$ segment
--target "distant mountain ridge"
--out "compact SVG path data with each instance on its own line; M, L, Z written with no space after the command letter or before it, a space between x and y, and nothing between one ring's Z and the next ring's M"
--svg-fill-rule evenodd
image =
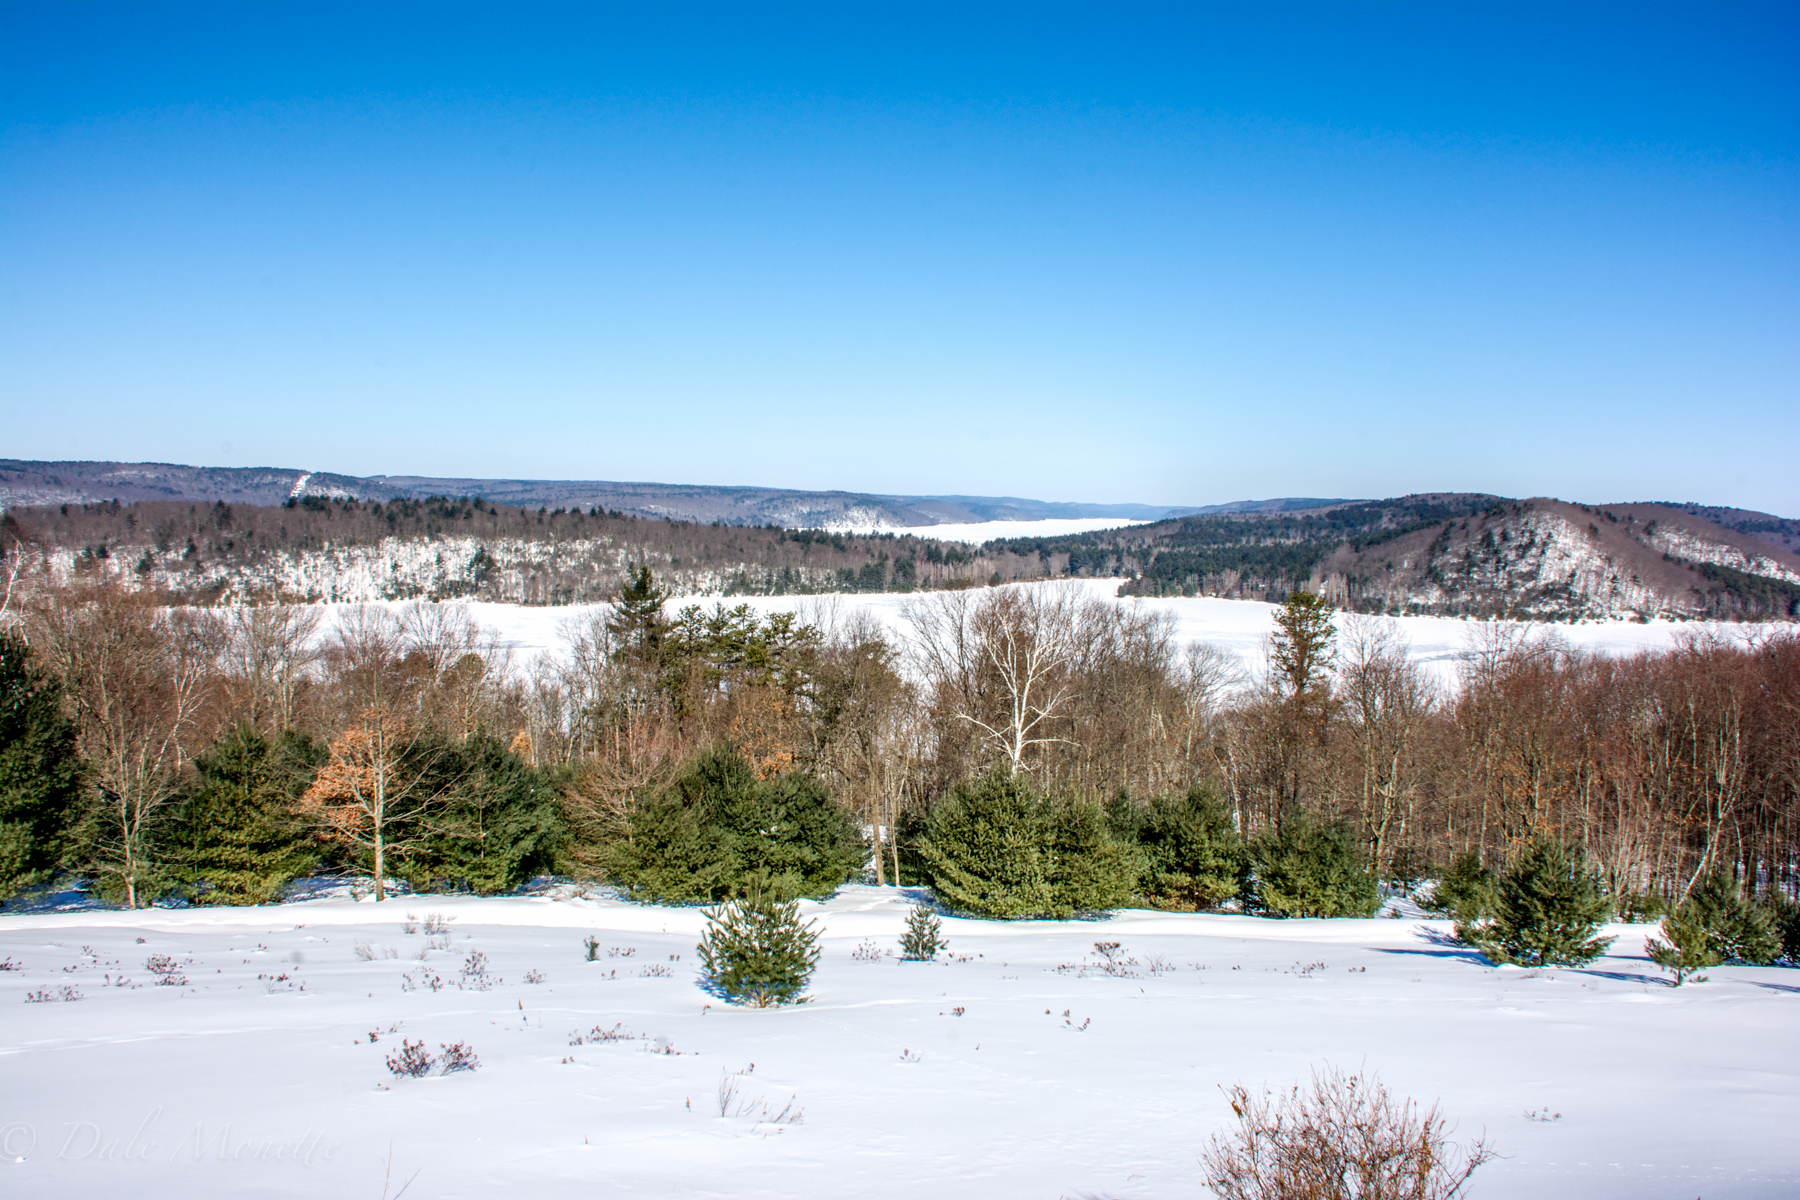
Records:
M72 503L188 500L270 506L305 497L354 497L367 501L477 496L508 507L595 508L640 516L711 523L851 530L921 530L933 525L1078 518L1153 521L1179 516L1211 513L1296 511L1350 503L1344 500L1282 499L1200 507L1052 502L1016 497L886 495L760 487L573 480L486 479L392 475L362 477L293 468L209 468L174 464L0 459L0 509Z

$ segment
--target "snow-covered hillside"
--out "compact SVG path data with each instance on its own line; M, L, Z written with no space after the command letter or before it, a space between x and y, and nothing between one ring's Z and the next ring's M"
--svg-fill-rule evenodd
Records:
M1799 971L1719 967L1707 982L1672 990L1641 954L1644 927L1615 927L1613 952L1586 970L1498 970L1447 939L1440 921L1281 921L1129 911L1103 921L1004 923L946 919L950 955L925 965L892 958L910 895L859 885L807 910L826 934L810 1004L775 1012L734 1010L698 986L694 950L702 914L596 898L333 900L266 908L17 915L0 918L3 1175L8 1195L33 1198L256 1196L575 1197L1191 1198L1205 1195L1197 1162L1206 1138L1230 1120L1221 1085L1288 1085L1324 1062L1375 1072L1398 1093L1441 1103L1465 1140L1484 1131L1504 1157L1481 1169L1467 1194L1480 1200L1636 1200L1653 1197L1759 1200L1800 1195ZM468 1046L480 1061L475 1071L400 1079L384 1063L407 1043ZM432 936L420 922L442 913L449 933Z

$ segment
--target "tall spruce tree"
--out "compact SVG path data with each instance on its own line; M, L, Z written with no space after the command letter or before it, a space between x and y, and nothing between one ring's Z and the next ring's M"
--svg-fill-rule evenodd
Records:
M237 727L197 759L195 776L179 799L169 839L173 870L179 885L196 904L259 905L278 900L286 886L321 859L321 847L309 823L298 816L294 806L325 756L306 734L289 731L272 741L250 726Z
M51 880L62 859L67 834L80 809L81 771L74 726L63 716L61 683L33 663L28 646L13 630L0 631L0 901Z
M1456 935L1493 961L1530 967L1585 964L1602 955L1614 939L1594 936L1601 924L1610 916L1611 905L1602 888L1599 873L1581 849L1544 835L1533 835L1516 852L1498 881L1490 919L1474 922L1458 921Z

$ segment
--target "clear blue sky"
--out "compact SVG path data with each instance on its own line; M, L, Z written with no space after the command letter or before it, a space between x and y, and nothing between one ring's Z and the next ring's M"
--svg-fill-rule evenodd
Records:
M603 478L1187 504L1279 495L1378 496L1444 488L1588 500L1693 499L1800 514L1800 6L1619 4L835 5L5 5L0 16L0 456L294 466L357 473Z

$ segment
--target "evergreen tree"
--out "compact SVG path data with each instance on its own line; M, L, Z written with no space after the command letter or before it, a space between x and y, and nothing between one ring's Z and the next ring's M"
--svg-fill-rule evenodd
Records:
M443 746L434 753L433 769L448 800L431 821L432 828L398 872L417 890L466 889L482 895L510 891L534 876L551 871L563 828L551 778L511 751L503 741L487 733L475 733L459 746Z
M941 935L941 923L937 915L925 904L917 904L909 911L906 930L900 938L901 956L905 960L924 961L930 960L947 945Z
M622 586L607 621L607 628L614 640L615 652L652 668L660 664L668 623L662 611L668 594L657 587L648 566L641 565L632 581Z
M60 683L32 663L27 645L13 630L0 631L0 901L50 880L63 857L66 836L79 810L82 775L74 726L62 715Z
M1129 905L1142 872L1142 857L1135 845L1112 836L1102 809L1093 803L1070 801L1051 804L1048 824L1050 880L1057 903L1070 912L1104 912Z
M1476 922L1458 921L1456 935L1493 961L1531 967L1584 964L1602 955L1613 939L1593 936L1611 912L1597 872L1581 849L1536 834L1519 849L1498 882L1491 918Z
M1245 868L1245 849L1225 806L1207 790L1197 788L1181 797L1159 797L1150 801L1139 814L1133 832L1146 860L1141 889L1148 900L1160 908L1189 911L1215 907L1237 893Z
M1771 910L1746 898L1736 880L1719 871L1712 871L1699 882L1678 910L1689 910L1691 920L1704 931L1709 948L1722 961L1767 965L1782 954L1782 937Z
M703 968L714 987L731 1001L759 1008L804 1001L803 993L820 956L816 924L800 920L797 899L781 899L765 877L753 878L748 895L729 900L708 914L698 950Z
M1646 950L1656 965L1674 974L1674 986L1679 987L1692 975L1696 982L1704 981L1705 976L1695 976L1693 972L1721 963L1722 958L1713 945L1708 931L1695 906L1684 904L1663 919L1662 928L1665 941L1649 938L1645 944Z
M1435 886L1426 906L1434 911L1445 913L1466 924L1471 924L1490 915L1495 901L1496 885L1493 875L1482 863L1478 852L1468 851L1455 857Z
M625 888L633 899L658 903L692 903L713 901L726 896L741 873L734 846L705 809L685 803L678 794L663 793L644 797L633 805L626 838L607 849L608 878Z
M310 824L296 814L295 805L324 756L307 735L288 731L272 742L252 727L240 725L196 760L196 774L179 801L170 838L170 851L176 877L195 904L258 905L277 901L288 884L317 864L322 854Z
M637 897L664 902L686 903L721 900L759 873L790 894L826 897L860 869L867 852L856 824L817 779L795 772L760 781L739 754L727 748L715 748L698 755L665 792L641 799L632 809L627 837L609 852L609 876Z
M1286 699L1299 700L1321 692L1334 663L1332 608L1322 596L1304 591L1294 591L1274 614L1276 627L1270 648L1270 665L1278 676Z
M1256 841L1251 851L1253 874L1245 883L1246 907L1288 917L1372 917L1380 904L1379 886L1367 867L1367 859L1350 834L1340 827L1320 825L1299 815L1283 822L1278 830Z
M1771 920L1781 937L1782 958L1792 965L1800 965L1800 903L1778 892L1771 891L1764 896L1764 904L1769 909Z
M1102 809L1090 804L1057 804L1039 797L1024 778L998 767L972 783L959 784L926 814L922 835L915 841L921 873L940 900L955 909L997 918L1066 918L1080 911L1101 911L1127 904L1142 868L1136 849L1113 836Z
M924 834L916 843L927 882L939 899L957 910L1005 919L1070 915L1056 900L1052 883L1047 812L1024 778L995 769L973 783L961 783L927 812Z

